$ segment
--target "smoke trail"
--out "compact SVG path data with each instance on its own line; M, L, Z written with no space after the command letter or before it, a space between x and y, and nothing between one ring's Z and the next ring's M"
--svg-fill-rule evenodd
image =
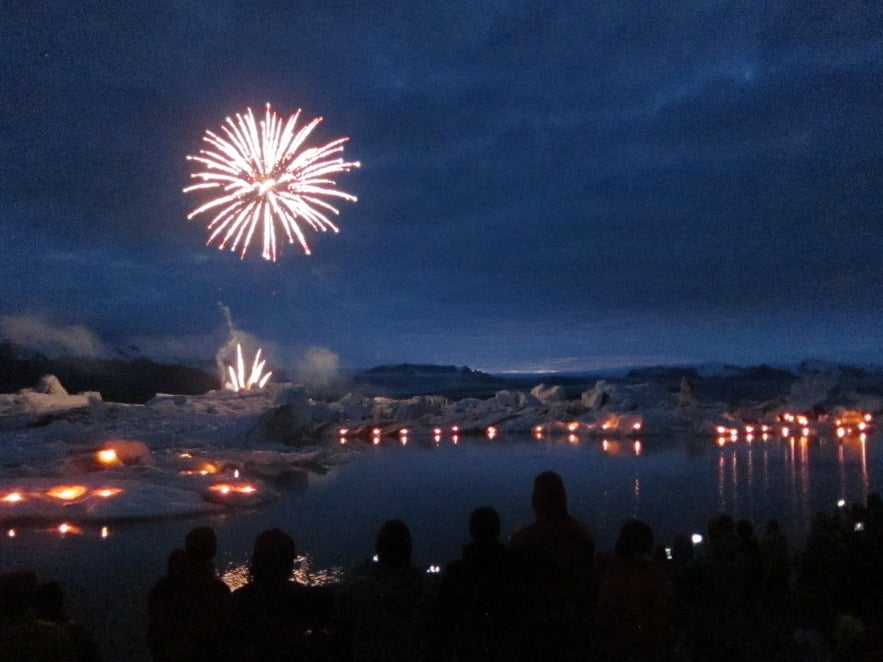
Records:
M215 359L216 367L221 385L225 384L227 380L227 373L224 361L226 357L232 355L237 343L242 343L242 334L235 329L230 308L221 302L217 303L225 319L228 331L227 342L216 351Z

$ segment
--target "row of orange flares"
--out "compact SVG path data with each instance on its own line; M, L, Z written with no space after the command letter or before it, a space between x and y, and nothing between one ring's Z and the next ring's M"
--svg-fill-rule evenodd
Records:
M89 497L108 498L115 496L123 491L120 487L106 487L91 489L83 485L71 485L58 485L42 491L28 492L21 490L15 490L4 493L0 498L0 502L8 504L15 504L32 499L43 499L48 498L65 503L72 503Z
M788 439L796 437L807 439L827 432L828 428L804 415L786 413L779 415L777 424L747 424L735 426L717 426L715 430L717 435L717 444L722 447L727 443L735 443L741 439L749 443L757 439L767 441L775 438ZM856 438L862 442L867 441L867 435L873 425L873 417L870 413L849 412L831 420L833 434L840 440Z
M433 440L436 444L440 443L446 434L450 435L450 439L453 444L458 444L460 440L460 427L455 425L446 430L440 427L433 428L431 435ZM345 444L355 436L361 436L364 432L352 430L348 428L342 428L338 430L339 444ZM408 445L412 435L412 431L408 428L400 428L392 435L404 446ZM370 430L370 441L372 445L380 445L385 433L381 428L375 427ZM488 438L493 438L489 433Z
M644 447L640 440L634 439L625 442L618 440L602 438L600 442L602 451L613 454L618 453L625 445L632 448L635 455L640 455ZM375 445L380 445L385 435L380 428L372 428L370 432L370 444ZM401 445L406 446L409 442L411 431L405 427L398 430L396 435ZM341 428L339 432L339 443L346 444L355 432L347 428ZM491 441L501 435L497 426L487 426L484 436ZM432 429L432 439L437 444L441 443L445 435L445 429L437 427ZM452 426L448 431L451 442L455 445L460 442L460 432L458 426ZM580 443L581 439L575 428L570 428L566 438L569 443L576 444ZM544 439L545 433L542 426L536 426L533 431L533 436L537 439ZM641 428L635 426L635 431Z
M69 536L79 536L88 533L83 528L75 524L68 522L62 522L57 525L45 529L45 532L58 535L62 537ZM111 530L109 526L104 525L98 529L97 536L101 539L108 539L111 535ZM6 538L13 539L18 538L20 534L19 530L14 528L8 528L5 533Z
M605 423L598 427L593 425L574 421L564 424L560 423L539 425L534 426L531 432L532 436L538 440L554 435L557 431L562 430L566 432L569 441L576 443L581 432L600 430L604 432L615 434L622 431L618 423L614 422ZM439 427L434 427L431 432L431 437L435 443L440 443L447 433L454 444L459 443L461 434L459 426L453 425L446 429ZM339 442L344 445L355 436L362 436L364 432L342 427L338 432ZM370 430L369 437L373 445L379 445L381 441L387 435L379 426ZM412 432L407 428L401 428L390 435L398 438L402 445L407 445ZM500 436L501 432L497 426L491 425L484 429L483 434L487 439L492 440ZM639 421L629 424L626 430L627 434L636 434L641 432L643 424Z

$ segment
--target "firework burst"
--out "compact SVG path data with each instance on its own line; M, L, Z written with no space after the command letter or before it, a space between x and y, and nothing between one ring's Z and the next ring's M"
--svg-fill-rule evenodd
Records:
M264 388L272 373L264 370L266 361L261 359L261 348L257 350L250 372L246 372L241 346L238 342L237 345L237 356L235 369L232 365L227 366L230 379L226 386L230 390L237 392Z
M188 219L207 213L214 214L207 226L210 232L206 245L217 241L220 249L240 250L240 257L244 259L255 233L263 236L263 259L276 261L278 252L277 232L283 231L290 244L298 241L306 254L311 254L304 232L304 225L315 231L340 231L327 214L339 215L339 210L328 201L335 198L356 202L357 197L337 189L332 176L360 167L360 162L346 161L338 156L349 138L340 138L320 147L307 147L306 141L323 118L317 117L299 128L300 109L284 121L267 103L265 119L257 121L251 109L232 118L227 117L221 128L223 136L207 130L202 140L211 146L186 158L206 168L190 175L197 182L185 188L183 192L208 191L216 196L190 213Z

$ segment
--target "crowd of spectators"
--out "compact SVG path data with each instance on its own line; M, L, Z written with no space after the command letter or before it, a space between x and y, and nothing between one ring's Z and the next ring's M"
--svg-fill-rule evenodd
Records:
M327 660L362 662L425 662L569 660L689 662L768 660L795 661L883 660L883 501L874 493L865 502L815 515L804 549L794 552L774 519L757 536L752 522L722 514L709 521L701 543L681 534L667 546L657 544L650 524L634 518L624 522L613 551L598 551L590 531L568 513L566 489L559 475L549 470L535 477L532 500L535 518L503 542L498 511L488 506L476 508L469 517L470 540L460 557L435 574L414 564L409 526L399 518L386 521L377 534L374 558L351 570L338 585L307 586L291 580L297 554L293 537L276 528L262 532L254 542L249 583L231 592L213 567L217 544L212 528L197 527L169 557L167 571L148 595L147 647L156 662ZM0 574L0 657L5 660L99 661L101 657L86 629L73 623L65 612L63 592L57 583L38 584L32 572Z

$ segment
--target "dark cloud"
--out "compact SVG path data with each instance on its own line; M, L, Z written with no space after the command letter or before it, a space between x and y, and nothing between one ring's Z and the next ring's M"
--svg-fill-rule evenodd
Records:
M2 24L0 232L5 290L0 315L36 315L58 329L83 325L111 344L137 335L141 342L184 347L215 336L219 299L231 307L241 328L281 348L327 347L345 363L436 360L502 368L519 364L569 366L684 360L772 360L809 355L883 361L878 305L883 293L883 138L878 115L883 89L883 10L877 2L713 3L414 3L385 6L348 2L152 2L129 8L97 0L73 4L6 2ZM183 220L197 198L180 193L189 178L185 156L199 150L203 131L219 127L225 116L269 102L281 113L303 107L306 117L324 116L317 139L352 136L346 154L364 166L338 180L361 201L341 204L341 234L316 236L309 259L292 246L275 265L206 248L202 224Z

